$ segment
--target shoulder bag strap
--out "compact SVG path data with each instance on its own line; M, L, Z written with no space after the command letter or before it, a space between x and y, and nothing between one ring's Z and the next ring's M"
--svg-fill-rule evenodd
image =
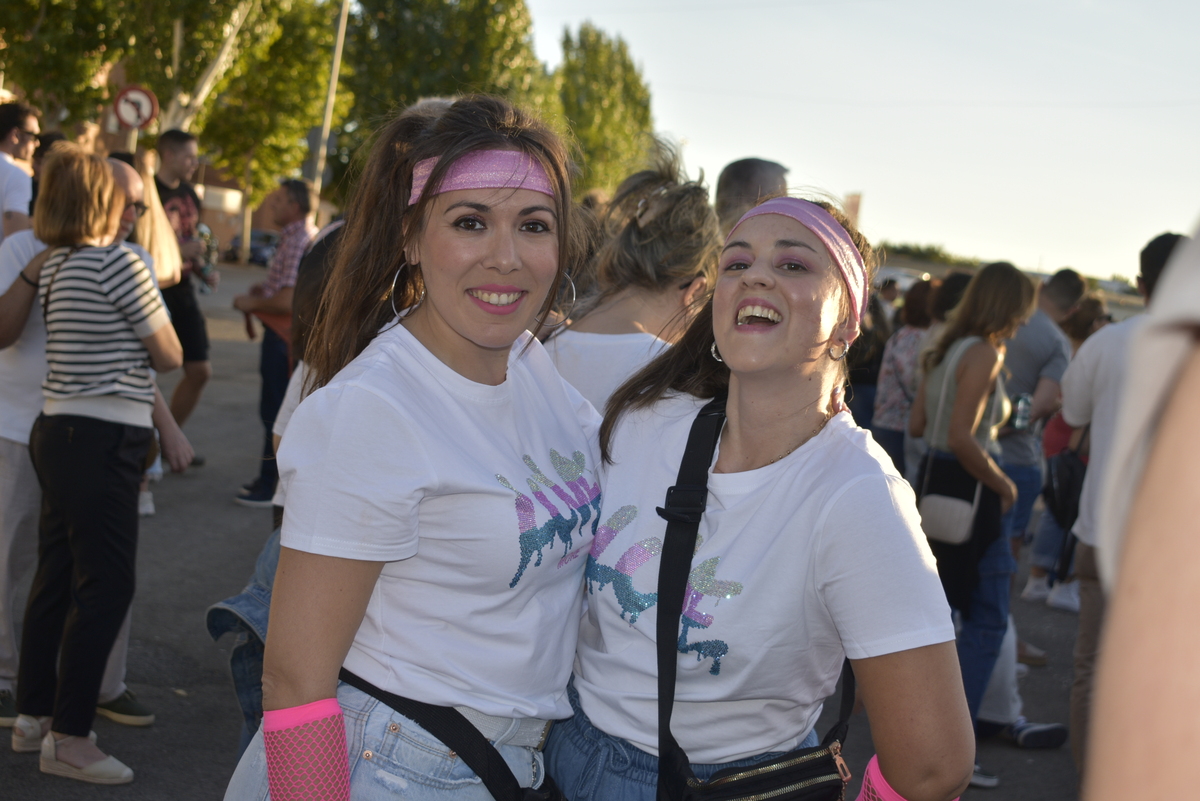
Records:
M962 346L967 340L963 339L955 343L954 352L948 354L943 358L947 368L944 373L933 429L933 435L935 438L939 429L948 386L951 378L951 373L956 367L958 358L961 354ZM928 446L926 458L927 462L924 477L918 499L924 496L927 492L930 478L932 461L934 457L933 437L929 437L927 442Z
M664 785L664 779L673 776L693 776L688 758L673 736L670 727L676 687L678 654L677 643L685 593L701 519L706 508L708 474L725 419L725 397L719 397L702 407L692 425L675 485L667 490L665 505L655 510L667 522L657 588L656 646L658 673L659 750L660 763L658 793L660 799L672 797ZM839 720L826 736L824 744L844 740L855 699L855 682L850 663L846 659L843 669L843 684Z
M383 690L342 667L339 676L340 680L380 701L416 723L454 751L481 780L496 801L521 801L525 792L496 748L455 708L434 705L399 696Z

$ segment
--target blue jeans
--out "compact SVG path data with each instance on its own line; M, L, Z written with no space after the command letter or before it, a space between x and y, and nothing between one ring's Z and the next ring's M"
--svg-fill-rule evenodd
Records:
M597 729L582 710L576 691L572 687L568 690L575 716L553 725L546 747L546 767L566 797L574 801L656 801L658 758L639 749L623 739L613 737ZM718 771L730 767L752 765L777 757L779 753L768 753L737 761L720 764L691 764L698 779L706 780ZM815 731L810 731L800 747L814 747L819 741Z
M446 746L412 721L368 695L345 684L339 684L337 697L344 713L350 765L351 801L394 801L400 798L410 801L492 801L492 796L479 778ZM263 734L259 730L240 760L225 795L226 801L266 801L269 797ZM493 742L522 787L539 787L544 776L543 755L532 748L506 744L502 738Z
M877 384L862 384L860 385L852 385L851 389L847 394L848 398L846 404L859 428L870 429L873 421L874 410L877 388Z
M1003 463L1000 466L1017 487L1018 495L1016 503L1003 517L1001 522L1002 530L1007 537L1024 539L1032 513L1033 506L1041 492L1044 480L1041 465L1019 465Z
M1052 572L1055 568L1062 548L1067 536L1052 514L1047 510L1042 513L1034 538L1030 564Z
M981 702L997 660L1007 627L1009 611L1011 574L1017 569L1007 537L999 537L988 547L979 563L979 582L972 593L970 601L970 619L964 619L957 641L957 648L966 696L972 721L977 717Z

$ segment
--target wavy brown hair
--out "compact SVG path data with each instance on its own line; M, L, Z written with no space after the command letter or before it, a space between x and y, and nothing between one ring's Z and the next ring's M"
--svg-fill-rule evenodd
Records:
M1009 262L997 262L985 266L972 278L959 302L947 316L947 324L935 347L924 356L924 371L929 371L941 363L952 344L963 337L976 336L993 343L1012 335L1018 326L1032 314L1037 301L1037 285L1025 274Z
M613 434L621 416L627 412L651 406L671 392L685 393L701 399L709 399L728 391L730 371L726 364L713 359L710 350L715 341L713 326L713 300L710 292L707 300L678 341L623 384L608 400L600 433L602 458L611 464L611 443ZM829 212L847 232L863 259L867 272L866 285L870 285L877 263L875 252L869 242L837 207L824 200L809 200ZM841 297L842 313L848 317L850 311L848 293L843 290ZM838 362L840 369L844 370L844 362Z
M421 232L437 193L427 190L416 204L409 206L413 167L425 158L439 158L426 186L438 187L449 168L462 156L482 149L518 150L539 161L555 189L559 258L555 286L579 252L579 232L573 222L575 211L571 201L571 180L575 168L566 145L548 126L500 98L478 95L461 98L447 108L412 107L385 124L377 134L346 211L347 222L336 249L336 259L314 323L307 350L313 389L327 384L336 373L352 361L393 317L393 303L399 310L416 304L424 287L419 270L405 263L404 245ZM556 299L552 290L541 308L537 330Z

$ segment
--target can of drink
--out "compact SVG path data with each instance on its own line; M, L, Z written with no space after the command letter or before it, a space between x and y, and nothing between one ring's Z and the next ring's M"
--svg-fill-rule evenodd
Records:
M1032 396L1026 393L1018 395L1015 399L1015 404L1012 419L1012 428L1019 430L1024 430L1028 428L1030 423L1032 402Z

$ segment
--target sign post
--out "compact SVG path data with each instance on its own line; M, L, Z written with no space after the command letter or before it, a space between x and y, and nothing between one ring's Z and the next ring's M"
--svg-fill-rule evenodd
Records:
M135 154L139 129L143 130L155 120L159 112L158 102L153 92L146 88L136 85L129 85L121 89L114 101L114 112L119 122L128 129L127 150Z

